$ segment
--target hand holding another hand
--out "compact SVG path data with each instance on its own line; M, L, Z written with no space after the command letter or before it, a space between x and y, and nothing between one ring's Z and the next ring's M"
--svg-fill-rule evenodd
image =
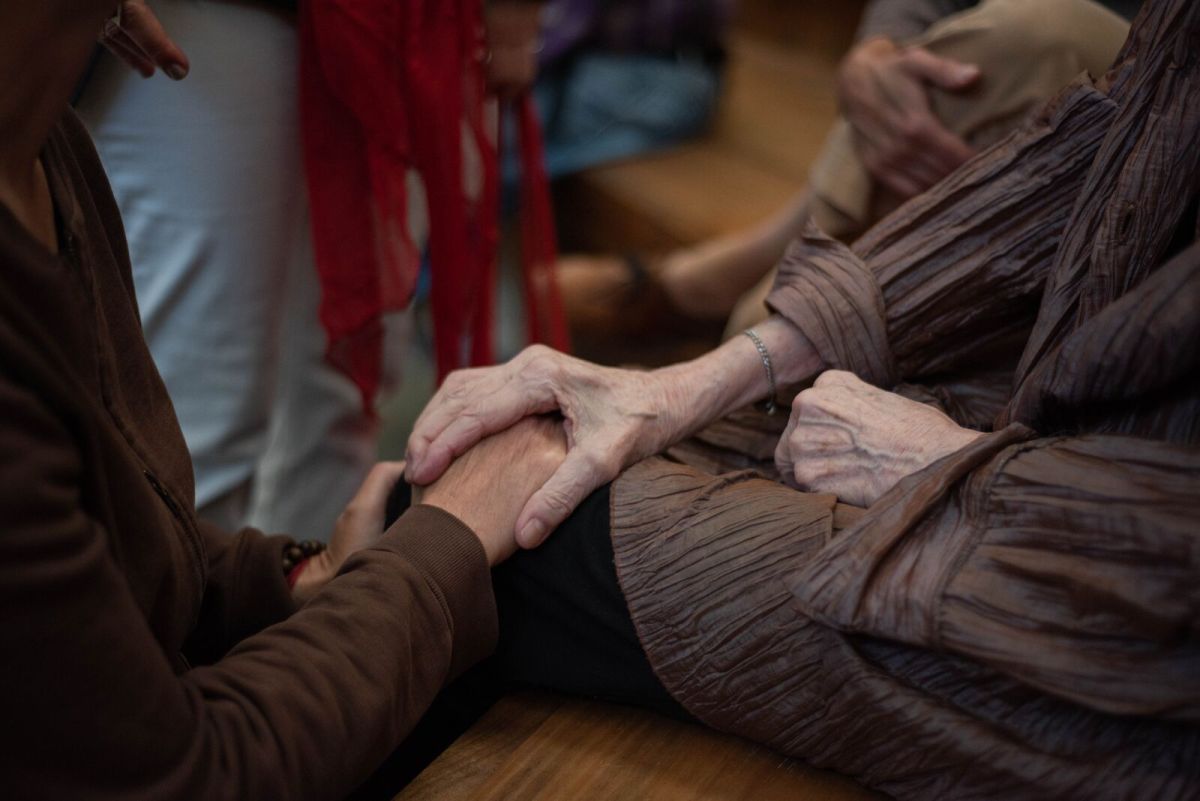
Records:
M527 502L563 463L567 449L561 421L544 417L531 417L481 441L461 456L431 485L424 488L414 487L414 502L436 506L456 516L479 537L491 565L495 566L512 555L518 547L515 535L517 518Z
M812 387L796 396L789 422L774 457L782 473L801 489L834 494L843 502L866 507L872 504L899 480L968 445L981 434L961 427L937 409L877 388L844 371L826 371Z
M678 374L665 371L644 372L593 365L542 346L531 346L505 365L452 372L418 420L409 442L407 478L416 485L426 485L438 479L458 456L489 435L502 431L528 416L556 412L562 415L567 444L566 458L524 506L515 522L518 545L533 549L595 489L615 478L624 467L664 449L685 431L693 393L686 382L671 379Z

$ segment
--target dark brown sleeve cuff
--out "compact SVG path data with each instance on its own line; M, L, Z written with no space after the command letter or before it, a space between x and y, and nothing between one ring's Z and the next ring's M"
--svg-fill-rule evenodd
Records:
M417 504L404 513L391 528L379 546L397 553L421 571L440 598L451 628L453 647L450 680L492 653L498 639L498 622L490 571L482 544L472 530L453 515L439 508Z

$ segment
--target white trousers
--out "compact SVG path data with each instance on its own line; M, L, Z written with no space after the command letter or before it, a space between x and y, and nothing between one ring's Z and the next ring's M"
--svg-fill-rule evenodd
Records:
M159 0L154 9L191 61L191 74L179 84L159 75L145 81L106 54L87 86L79 110L92 131L125 220L145 335L174 402L191 453L197 478L196 501L200 515L231 528L246 523L300 537L329 538L335 520L375 459L377 424L363 413L356 387L324 362L325 335L317 319L319 289L310 242L298 115L298 43L293 17L253 3Z

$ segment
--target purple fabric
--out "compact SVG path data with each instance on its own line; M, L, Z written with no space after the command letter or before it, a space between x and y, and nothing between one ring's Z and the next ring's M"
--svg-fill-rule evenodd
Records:
M544 11L542 64L551 64L581 46L592 46L604 49L646 52L661 52L684 48L709 48L720 44L733 9L734 0L551 0Z

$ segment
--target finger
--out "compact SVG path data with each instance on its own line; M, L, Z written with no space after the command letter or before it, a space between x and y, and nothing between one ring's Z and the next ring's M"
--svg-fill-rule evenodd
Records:
M521 548L530 549L538 547L556 527L562 523L595 489L614 479L620 468L602 454L595 451L577 448L569 451L563 463L544 485L529 500L518 517L516 527L516 541Z
M152 62L174 80L180 80L186 76L191 66L186 56L167 33L152 10L143 3L126 0L122 6L122 20L121 27Z
M518 376L509 380L497 391L491 391L490 383L470 388L470 397L460 400L448 397L439 404L436 400L429 405L438 405L424 421L419 420L409 443L409 478L415 484L426 485L437 479L455 458L486 437L505 430L527 416L553 411L556 407L555 397L546 387L534 388Z
M382 506L395 488L404 473L405 462L379 462L370 471L351 502L365 507Z
M951 91L958 91L967 88L979 79L981 73L978 66L939 56L923 48L914 47L906 51L899 63L911 74L938 87Z
M799 408L794 400L793 405L793 411L775 450L774 459L777 469L785 483L794 486L794 468L795 458L793 452L792 439L798 424L798 414Z
M935 119L935 123L924 128L922 137L925 144L924 152L932 159L945 168L947 174L955 170L975 155L976 151L959 136L947 128Z
M927 187L902 170L894 168L878 168L872 169L868 164L868 169L877 180L893 193L906 200L922 193Z
M154 64L119 28L113 27L106 30L100 41L108 50L145 78L152 77L156 69Z
M918 153L900 160L895 167L895 171L905 177L922 192L927 190L942 179L949 171L935 164L923 154Z
M474 398L481 396L486 397L497 394L506 379L499 375L499 371L508 370L507 366L499 368L458 370L449 375L419 415L408 440L405 457L408 465L408 474L410 481L414 479L430 443L436 439L448 425L468 410Z

